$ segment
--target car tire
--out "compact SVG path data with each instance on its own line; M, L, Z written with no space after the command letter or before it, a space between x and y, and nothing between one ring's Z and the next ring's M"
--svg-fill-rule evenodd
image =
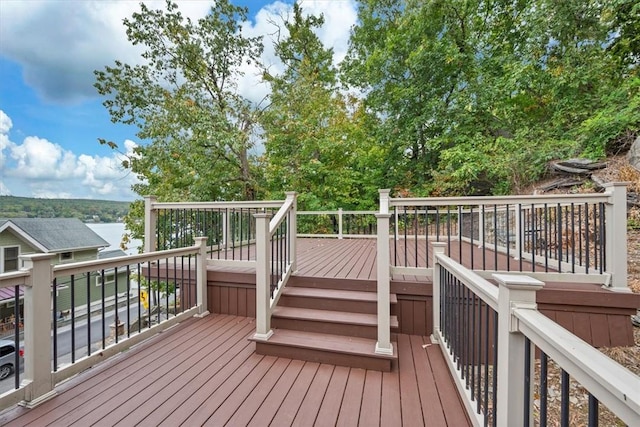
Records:
M9 364L6 364L0 367L0 380L2 380L10 376L13 372L13 366Z

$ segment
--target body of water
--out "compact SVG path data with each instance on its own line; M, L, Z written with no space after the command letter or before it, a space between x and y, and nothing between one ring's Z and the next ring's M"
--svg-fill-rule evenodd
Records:
M111 245L104 250L111 250L120 249L120 244L125 231L125 223L87 223L86 225L90 228L97 234L109 243ZM125 251L129 255L138 253L138 248L142 243L140 240L136 239L128 243L127 248Z

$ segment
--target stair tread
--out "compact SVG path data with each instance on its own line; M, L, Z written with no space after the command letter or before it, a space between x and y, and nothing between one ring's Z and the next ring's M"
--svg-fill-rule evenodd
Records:
M325 310L320 310L305 308L277 306L272 312L272 316L276 317L294 319L317 321L321 321L333 323L343 323L361 325L373 326L377 325L377 314L359 313ZM391 314L390 319L391 328L398 328L398 323L397 316Z
M353 337L321 333L306 332L284 329L275 329L273 334L266 343L277 345L286 345L332 352L337 352L356 355L365 355L371 357L389 359L393 359L397 358L396 347L396 343L393 343L393 355L387 355L375 353L376 339Z
M282 291L282 295L290 296L316 298L336 299L352 301L377 302L377 294L374 292L361 291L343 290L317 288L299 287L287 287ZM397 298L395 294L390 294L390 304L397 304Z

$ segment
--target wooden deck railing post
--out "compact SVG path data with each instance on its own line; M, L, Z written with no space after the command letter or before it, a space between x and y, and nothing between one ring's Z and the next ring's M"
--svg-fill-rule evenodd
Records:
M606 246L605 256L607 272L611 273L611 281L609 285L609 289L620 292L630 292L627 283L627 193L626 189L627 183L618 182L605 184L606 193L610 199L605 208Z
M289 227L290 251L291 271L293 272L297 271L297 192L293 191L291 192L285 192L286 198L287 200L292 199L293 203L292 202L291 214L289 220Z
M544 283L536 279L524 275L492 274L499 286L498 307L498 354L496 410L494 414L498 426L510 426L523 425L525 410L525 390L523 381L525 372L525 336L518 330L516 317L512 315L512 308L536 308L536 292L543 287ZM530 408L533 402L533 381L531 380L529 394ZM534 357L530 357L531 364L529 372L533 372L533 365ZM532 418L529 425L533 425ZM532 417L533 411L529 411Z
M432 283L433 289L432 295L433 317L433 333L432 337L435 337L436 332L440 330L440 303L441 283L440 270L437 255L445 253L446 243L442 242L432 242L433 252L433 261L432 265L433 269ZM435 342L434 338L431 340Z
M391 215L388 213L376 213L377 223L377 315L378 326L377 336L378 340L375 349L376 353L389 355L393 355L393 349L390 338L390 270L389 227L389 220Z
M195 237L195 244L199 247L199 251L197 255L196 290L196 296L199 306L199 312L198 317L203 317L209 314L208 307L207 280L207 237Z
M155 196L150 195L144 196L145 204L145 217L144 228L145 232L144 239L144 251L147 253L157 251L157 237L156 233L157 229L157 212L154 208L153 205L157 200Z
M269 223L271 216L269 213L258 213L254 215L256 222L256 332L253 339L262 340L268 340L273 333L270 326L271 309L270 304L271 299L270 282L271 264Z
M52 346L51 325L52 318L51 299L51 288L53 281L53 273L52 260L55 255L49 254L36 254L23 256L25 268L31 269L31 281L25 285L24 304L24 378L21 383L25 388L25 401L23 405L27 407L32 407L56 395L54 388L53 377L51 371L51 350Z
M343 239L343 210L344 209L340 208L338 210L338 239Z

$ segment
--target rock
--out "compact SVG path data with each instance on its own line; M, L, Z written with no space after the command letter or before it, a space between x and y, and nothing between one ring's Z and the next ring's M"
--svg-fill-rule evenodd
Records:
M631 166L640 171L640 136L635 139L627 155L627 158Z

